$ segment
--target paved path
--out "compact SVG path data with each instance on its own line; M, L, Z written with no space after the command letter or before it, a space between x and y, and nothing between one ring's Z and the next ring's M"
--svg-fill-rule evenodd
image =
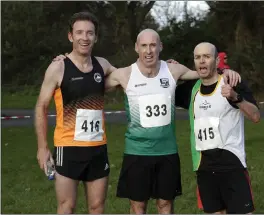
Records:
M2 111L1 109L1 117L4 119L1 119L1 126L3 127L32 126L34 125L34 110L24 110L20 109L14 110L7 110L3 109ZM126 115L124 111L105 111L106 122L109 123L119 123L123 124L127 123L127 120ZM188 112L185 110L177 110L176 113L176 120L188 120ZM55 111L50 111L48 114L48 124L54 126L56 120ZM264 117L264 109L263 111L262 109L261 114L262 120ZM17 118L12 119L12 116Z

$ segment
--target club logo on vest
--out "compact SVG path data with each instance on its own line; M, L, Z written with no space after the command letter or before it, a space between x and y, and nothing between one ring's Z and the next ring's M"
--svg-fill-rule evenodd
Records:
M170 86L169 83L169 79L167 78L161 78L160 81L161 85L160 86L164 88L168 88Z
M211 108L211 104L209 103L205 100L202 104L199 105L199 108L202 109L206 110Z
M98 83L100 83L102 81L102 77L99 73L95 73L94 76L94 80Z

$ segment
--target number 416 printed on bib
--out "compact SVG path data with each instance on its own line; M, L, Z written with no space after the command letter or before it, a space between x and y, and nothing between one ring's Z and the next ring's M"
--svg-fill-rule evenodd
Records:
M102 120L103 115L102 110L94 110L78 109L76 115L76 120L75 129L74 140L81 141L102 141L104 132L102 126Z
M87 121L89 120L84 120L84 121L81 127L85 132L88 132L89 129L89 132L95 132L93 131L99 132L99 128L100 122L98 121L91 121L90 123ZM90 125L88 127L88 122Z

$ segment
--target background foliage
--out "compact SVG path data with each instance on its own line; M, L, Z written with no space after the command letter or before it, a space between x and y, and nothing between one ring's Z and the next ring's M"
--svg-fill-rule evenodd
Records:
M71 51L71 45L67 39L67 21L73 13L86 10L94 13L100 21L100 28L99 41L94 50L94 54L106 58L116 67L126 66L136 60L136 54L134 50L134 42L139 31L147 27L158 30L165 48L161 55L162 59L173 58L191 68L193 67L192 52L194 47L198 42L207 41L214 43L220 51L227 51L229 58L229 63L232 68L240 72L256 93L263 91L262 85L264 78L262 74L262 66L264 62L264 50L263 46L264 28L264 2L220 2L211 1L207 2L210 8L208 13L204 16L194 15L188 11L187 6L183 8L184 19L177 19L168 15L166 25L161 25L149 12L156 1L134 2L117 1L101 2L71 1L20 2L7 1L1 2L2 8L2 81L3 91L15 89L19 86L35 86L39 88L45 71L54 56Z

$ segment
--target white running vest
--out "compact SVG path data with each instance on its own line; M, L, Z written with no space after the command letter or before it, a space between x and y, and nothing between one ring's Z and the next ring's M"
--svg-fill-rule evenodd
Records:
M136 63L132 64L131 67L132 71L130 77L125 93L126 101L125 100L126 109L129 120L126 136L126 143L125 152L131 154L154 155L169 154L176 153L177 151L175 132L175 107L175 95L176 83L165 61L161 61L159 73L155 77L151 78L145 77L140 71Z
M229 103L226 98L221 95L221 86L224 85L223 77L219 76L219 80L214 92L208 95L202 95L200 91L196 94L194 102L194 128L196 148L197 151L201 151L205 150L218 148L227 150L231 152L237 156L243 165L245 167L246 167L244 143L244 117L242 112L238 109L233 108Z

